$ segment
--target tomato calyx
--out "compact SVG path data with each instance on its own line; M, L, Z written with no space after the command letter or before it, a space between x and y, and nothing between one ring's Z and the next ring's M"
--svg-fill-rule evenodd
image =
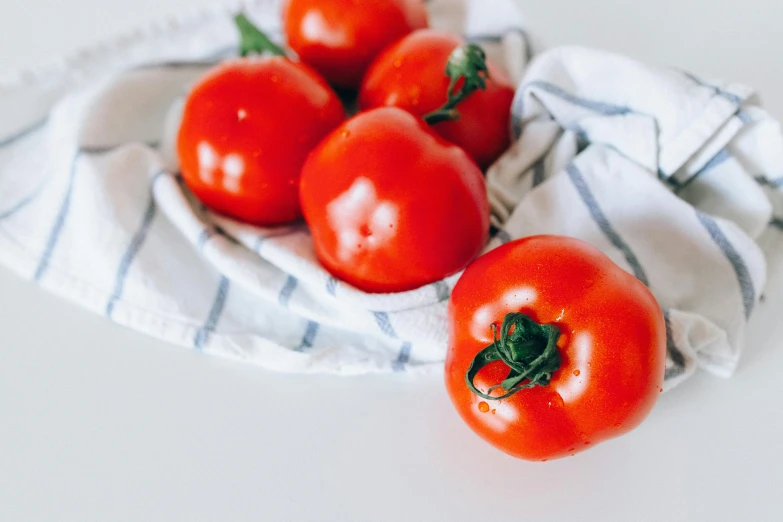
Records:
M500 339L495 323L491 325L494 335L494 342L480 351L471 362L465 377L468 388L475 394L485 399L498 400L506 398L521 390L549 384L553 373L561 367L561 357L556 345L561 333L555 325L538 323L523 313L515 312L506 314L500 330ZM510 369L509 374L502 382L489 388L485 394L473 384L477 374L484 366L499 360L504 362ZM507 392L497 397L489 394L499 388Z
M457 48L452 52L447 63L445 73L450 79L450 83L448 87L446 103L438 109L423 116L425 122L431 125L442 122L455 120L459 119L459 112L455 107L474 92L480 89L486 89L486 80L490 77L484 50L478 45L471 43ZM464 84L456 90L457 83L464 78Z
M262 54L265 52L278 56L285 56L285 51L277 45L263 32L250 21L244 13L240 13L235 16L234 20L240 34L240 56L245 57L252 54Z

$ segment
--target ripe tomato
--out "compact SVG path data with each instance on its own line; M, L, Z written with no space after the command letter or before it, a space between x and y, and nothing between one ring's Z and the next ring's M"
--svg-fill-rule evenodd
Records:
M443 104L451 80L444 72L451 53L464 43L459 37L445 32L425 29L414 32L388 48L376 58L369 68L361 84L359 95L359 104L362 110L382 106L398 106L416 115L422 116L435 110ZM470 95L459 106L459 120L438 123L432 126L441 136L465 149L483 170L491 165L510 145L510 127L511 105L514 95L514 89L506 73L492 62L488 62L489 76L486 82L486 88Z
M380 108L356 115L330 134L312 153L303 167L301 182L301 200L304 216L310 226L317 254L322 263L333 275L367 292L396 292L410 290L441 279L465 267L482 249L487 239L489 223L487 195L482 173L464 151L440 138L419 118L398 108Z
M427 27L428 19L423 0L289 0L284 4L283 21L289 47L297 53L301 60L316 69L333 85L343 88L357 88L366 69L375 56L387 46L416 29Z
M307 155L324 136L344 120L345 114L340 101L324 80L308 67L281 57L241 58L226 62L209 71L191 91L186 101L178 139L178 152L184 181L199 199L212 210L251 224L274 225L293 221L301 217L298 194L299 174Z
M626 433L641 423L651 410L661 390L665 366L666 338L663 313L649 289L595 248L577 239L554 236L535 236L511 242L484 255L468 267L454 289L449 306L450 336L445 378L449 394L462 419L485 440L513 456L530 460L544 460L572 455L605 440ZM473 381L477 390L470 390L469 382Z

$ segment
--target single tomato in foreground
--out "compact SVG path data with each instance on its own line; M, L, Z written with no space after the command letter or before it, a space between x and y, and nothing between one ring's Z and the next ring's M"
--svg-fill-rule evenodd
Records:
M324 79L304 64L294 62L282 56L268 57L245 57L228 61L213 68L194 86L186 100L177 145L183 179L196 196L210 209L247 223L258 225L275 225L294 221L301 217L298 193L300 172L307 155L321 139L346 118L340 101ZM236 20L243 35L242 53L270 51L276 54L283 53L240 14Z
M437 110L446 100L446 94L461 85L451 83L451 78L444 73L452 53L465 43L460 37L443 31L424 29L413 32L388 48L373 61L362 82L359 93L359 105L363 110L383 106L394 106L402 108L416 115L425 116ZM466 98L459 106L459 118L452 120L439 117L437 113L426 117L441 136L465 149L476 161L483 170L488 167L510 146L510 120L514 89L506 73L492 62L487 60L488 73L485 87Z
M428 19L424 0L286 0L283 10L283 23L289 47L294 50L302 61L310 65L325 77L331 84L343 88L357 88L366 69L379 52L413 30L427 27Z
M313 152L303 167L301 182L301 200L304 216L310 227L317 254L321 262L333 275L367 292L397 292L409 290L439 280L464 268L483 248L488 235L489 215L486 188L481 171L463 150L439 137L419 118L398 108L381 108L358 114L329 135Z
M508 243L484 255L468 267L454 289L449 306L449 345L445 369L446 388L460 416L477 434L502 451L519 458L541 461L569 456L632 430L647 417L661 391L665 367L666 335L662 311L649 289L594 247L577 239L557 236L533 236Z

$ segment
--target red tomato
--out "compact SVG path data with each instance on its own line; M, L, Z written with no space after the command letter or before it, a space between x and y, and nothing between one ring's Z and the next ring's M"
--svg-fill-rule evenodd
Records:
M367 292L396 292L410 290L441 279L462 269L482 250L487 238L489 224L487 194L482 174L473 161L459 148L437 136L422 120L398 108L380 108L357 115L330 134L312 153L303 167L301 182L301 200L304 216L310 226L317 254L323 264L333 275Z
M334 85L343 88L357 88L365 71L375 56L387 46L416 29L427 27L428 19L423 0L289 0L284 4L283 21L289 47L295 51L303 62L310 64Z
M464 43L462 39L452 34L434 30L419 30L409 35L387 49L377 57L368 70L360 86L359 101L361 109L367 109L382 106L397 106L417 115L422 116L439 108L445 102L450 80L444 73L451 53ZM488 60L489 77L486 83L486 89L474 92L458 106L459 120L434 124L434 128L441 136L465 149L483 169L491 165L510 145L510 118L514 89L506 73Z
M462 419L485 440L513 456L530 460L547 460L571 455L634 429L649 414L661 390L665 367L666 337L663 313L649 289L595 248L577 239L554 236L534 236L509 243L484 255L468 267L454 289L449 306L450 337L445 376L448 392ZM471 390L467 383L473 378L478 392L484 394L508 378L511 367L506 360L517 366L502 388L488 392L494 399L510 388L513 394L500 400L487 399ZM494 344L496 328L501 338Z
M298 195L298 185L301 168L307 155L324 136L344 120L345 114L340 101L324 80L308 67L281 57L265 58L240 58L219 65L205 75L192 90L187 99L178 139L178 151L184 181L201 201L215 211L248 223L260 225L274 225L293 221L301 217Z

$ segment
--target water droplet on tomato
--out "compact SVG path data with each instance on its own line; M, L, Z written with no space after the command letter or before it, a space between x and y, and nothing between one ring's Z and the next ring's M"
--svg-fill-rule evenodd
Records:
M478 404L478 409L483 413L487 413L485 412L489 411L489 406L486 402L482 401Z
M342 137L345 138L349 137L351 135L351 131L348 129L343 129L341 133Z
M579 376L581 372L580 371L579 369L575 369L573 372L574 377L575 376Z
M617 428L621 427L621 423L618 422L614 424L614 427Z
M372 231L371 230L367 224L365 224L360 227L359 231L362 236L367 237L371 236L372 235Z
M237 118L239 122L240 122L246 119L248 115L247 111L244 109L239 109L237 112Z
M277 76L276 74L271 76L271 81L274 83L278 83L280 79L278 75Z
M581 439L586 439L587 437L587 435L583 432L579 434Z
M411 105L416 106L419 104L421 89L419 86L415 85L408 90L407 95L408 101Z
M548 404L549 408L564 408L564 401L562 397L559 393L555 392L549 397Z
M399 69L402 65L403 62L402 59L398 58L393 62L394 69L395 68Z
M586 441L585 440L584 445L589 445L590 443L590 441Z

